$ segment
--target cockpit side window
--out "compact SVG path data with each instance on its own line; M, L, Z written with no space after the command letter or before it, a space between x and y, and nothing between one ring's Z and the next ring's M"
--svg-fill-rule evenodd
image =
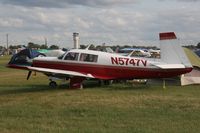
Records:
M82 53L80 57L80 61L89 62L97 62L98 56L97 55L89 54Z
M64 60L76 60L74 61L78 60L78 57L79 53L70 52L65 56Z

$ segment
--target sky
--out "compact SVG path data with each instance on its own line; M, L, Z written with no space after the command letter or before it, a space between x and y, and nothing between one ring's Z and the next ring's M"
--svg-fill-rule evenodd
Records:
M25 45L29 42L32 42L40 44L44 44L45 37L48 41L48 45L52 45L55 44L59 46L68 48L73 47L73 43L72 36L73 32L78 32L80 35L80 44L88 45L89 44L94 44L99 45L104 43L108 45L157 45L158 39L158 34L161 32L169 32L173 31L176 32L177 36L181 41L185 45L197 44L200 40L200 0L0 0L0 46L6 46L6 34L9 34L9 44L16 45Z

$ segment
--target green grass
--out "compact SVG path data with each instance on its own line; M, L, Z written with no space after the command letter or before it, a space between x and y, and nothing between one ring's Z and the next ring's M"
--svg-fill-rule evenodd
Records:
M66 89L67 87L63 85L56 89L52 89L48 87L48 79L43 75L37 73L37 76L32 76L30 80L26 81L27 72L25 71L10 69L4 67L10 57L0 57L0 128L0 132L5 133L29 133L48 132L52 133L59 132L64 133L68 132L93 133L109 132L125 133L129 132L152 133L158 132L159 133L184 133L193 132L195 133L200 131L200 86L188 86L184 87L176 86L167 86L167 89L164 89L160 86L123 84L115 84L110 86L94 87L93 83L82 90L72 90Z

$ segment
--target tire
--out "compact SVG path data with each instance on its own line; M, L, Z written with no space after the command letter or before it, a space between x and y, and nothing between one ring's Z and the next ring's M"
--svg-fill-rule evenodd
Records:
M51 81L49 84L50 87L52 88L56 88L57 87L57 83L55 81Z

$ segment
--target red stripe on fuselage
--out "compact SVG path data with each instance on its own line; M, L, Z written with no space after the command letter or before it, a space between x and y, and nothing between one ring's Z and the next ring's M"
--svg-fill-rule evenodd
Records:
M163 78L172 77L186 73L190 72L192 69L193 68L175 69L170 69L150 68L145 68L125 67L113 66L94 64L87 64L72 62L52 61L42 61L37 60L33 61L33 67L39 67L46 68L63 70L74 71L79 72L85 74L92 74L95 78L104 79L124 79L143 78Z

